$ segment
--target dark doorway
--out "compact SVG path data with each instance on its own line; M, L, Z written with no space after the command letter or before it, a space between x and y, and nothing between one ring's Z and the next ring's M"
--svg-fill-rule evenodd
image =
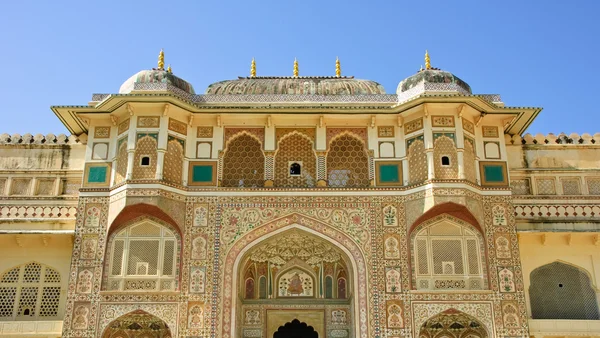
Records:
M318 333L314 330L312 326L308 326L307 324L296 319L295 319L290 322L286 323L284 326L280 326L278 330L274 333L273 338L318 338Z

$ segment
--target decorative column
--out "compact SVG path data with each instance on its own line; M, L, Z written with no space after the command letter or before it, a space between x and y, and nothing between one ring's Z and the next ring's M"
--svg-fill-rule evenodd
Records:
M164 157L167 150L168 134L168 122L169 117L167 116L168 110L168 105L165 105L165 109L163 114L160 118L160 125L158 138L157 151L157 163L156 170L155 179L159 180L163 180Z
M427 179L431 180L435 178L435 173L433 147L433 140L431 118L429 114L427 105L424 103L424 111L425 115L423 120L424 136L424 142L426 151L427 161Z
M462 113L464 106L463 104L459 109L457 117L455 123L455 130L457 155L458 167L458 179L465 179L464 164L464 137L462 119Z
M327 185L327 173L326 162L327 152L325 151L318 151L316 152L317 156L317 187L326 187Z
M273 187L274 185L274 161L275 151L265 151L265 158L264 179L264 186L267 187Z
M126 180L132 180L132 175L134 164L134 160L136 141L136 133L137 117L130 113L130 124L128 132L127 145L128 162L127 167L126 176Z

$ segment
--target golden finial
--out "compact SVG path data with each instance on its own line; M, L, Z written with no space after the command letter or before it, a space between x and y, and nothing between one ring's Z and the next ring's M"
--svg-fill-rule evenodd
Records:
M299 75L299 68L297 59L295 58L293 71L293 75L294 77L298 77Z
M338 57L336 57L336 77L341 77L341 65L340 61Z
M162 48L159 54L158 61L158 68L159 70L163 70L164 68L164 52Z
M167 69L167 72L170 73L172 73L172 69L170 63Z
M252 77L256 77L256 63L254 58L253 57L251 64L250 76Z
M425 58L425 68L427 69L431 69L430 58L427 50L426 49Z

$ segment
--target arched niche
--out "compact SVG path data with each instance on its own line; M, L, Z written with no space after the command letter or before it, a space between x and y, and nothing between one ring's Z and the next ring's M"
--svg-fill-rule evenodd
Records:
M102 334L102 338L127 338L142 337L165 338L171 338L172 336L171 330L165 321L157 317L142 310L135 310L116 319L109 323Z
M563 262L556 261L537 268L532 271L530 275L530 282L529 293L531 309L531 314L533 319L560 319L583 320L596 320L600 319L596 291L592 284L589 274L585 270L573 265Z
M292 229L262 241L246 252L242 259L241 270L237 275L245 277L238 284L238 289L245 299L255 299L262 291L258 289L260 279L266 282L264 289L266 299L279 298L286 302L294 302L293 298L308 298L317 299L328 298L349 299L351 286L348 280L348 263L349 259L346 254L334 244L326 240L297 229ZM338 291L341 282L343 292Z
M477 318L455 309L450 308L426 320L419 328L419 338L439 338L443 337L452 338L461 338L465 337L474 338L486 338L491 337L483 324Z
M240 238L228 250L224 262L223 290L231 290L223 294L224 306L220 316L223 320L218 324L222 335L236 336L244 323L240 321L240 312L245 301L238 296L240 291L239 284L243 275L241 271L248 253L261 244L288 231L300 231L320 240L324 240L339 250L348 258L347 265L348 296L347 301L349 308L348 319L355 331L351 332L352 336L364 338L368 337L367 326L361 325L360 317L368 318L370 311L367 304L367 280L365 267L367 264L360 248L354 241L345 234L314 219L294 213L257 227ZM321 299L315 303L324 303ZM361 316L353 315L361 312Z
M459 218L444 213L433 217L415 226L410 233L411 264L415 267L412 278L413 289L432 290L480 290L488 288L485 240L479 229Z

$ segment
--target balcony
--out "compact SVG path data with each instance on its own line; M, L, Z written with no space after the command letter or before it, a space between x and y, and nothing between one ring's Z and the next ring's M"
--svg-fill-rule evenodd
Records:
M45 337L60 337L62 334L63 321L10 321L6 322L0 322L0 337L28 336Z
M529 325L530 335L535 337L556 336L600 336L600 320L571 320L549 319L529 319Z

